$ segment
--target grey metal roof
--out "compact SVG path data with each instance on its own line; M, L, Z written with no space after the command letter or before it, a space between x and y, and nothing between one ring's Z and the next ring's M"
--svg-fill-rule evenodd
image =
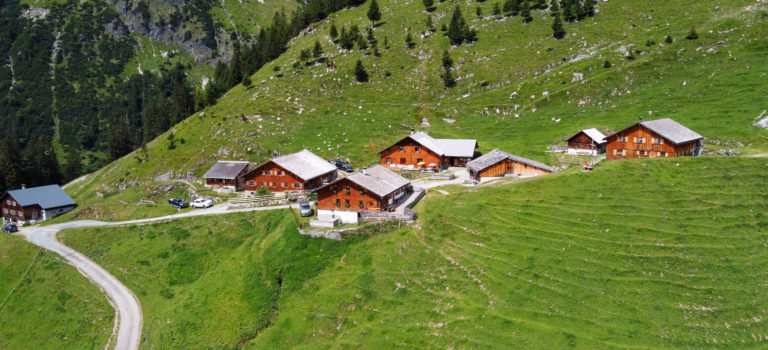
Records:
M360 170L346 177L349 180L374 193L380 197L383 197L409 184L410 181L385 167L380 165L376 165L369 168Z
M697 133L669 118L640 122L640 124L655 132L661 136L677 144L684 143L704 138L703 136Z
M418 132L408 136L409 137L426 148L442 156L453 157L473 157L475 149L477 145L477 141L473 139L435 139L423 132Z
M59 185L48 185L44 186L21 189L7 191L7 194L11 195L16 202L23 207L38 205L43 209L49 209L76 205L69 195L67 195Z
M305 149L299 152L275 158L272 161L295 175L306 181L336 170L336 167L327 161L308 150Z
M594 141L598 144L602 144L607 142L606 135L605 135L597 129L595 128L588 128L590 129L585 129L581 130L574 134L570 136L567 140L569 140L573 138L583 132Z
M250 162L244 161L219 161L211 167L203 176L203 178L220 179L234 179L244 170L248 168Z
M506 159L510 159L514 161L545 170L553 173L555 169L543 163L501 151L495 148L494 150L483 155L467 163L467 167L473 171L478 172L483 170Z

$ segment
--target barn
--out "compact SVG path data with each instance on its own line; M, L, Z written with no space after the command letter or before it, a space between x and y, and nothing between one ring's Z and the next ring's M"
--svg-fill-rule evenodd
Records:
M245 189L245 175L249 170L249 162L245 161L217 161L203 176L206 186L233 191L240 191Z
M606 149L606 136L596 128L588 128L580 131L568 138L567 143L567 151L566 153L574 155L587 155L591 156L604 153Z
M646 121L642 120L622 130L607 137L607 160L634 158L661 158L687 156L699 156L703 149L702 141L704 137L669 118Z
M340 218L343 223L358 223L358 213L365 211L386 211L394 207L399 199L406 194L410 181L381 165L376 165L366 169L362 169L343 178L338 179L316 190L318 197L317 207L319 219L330 218Z
M47 220L68 212L75 208L78 205L57 185L48 185L39 187L25 188L23 185L21 189L7 191L0 198L0 207L2 211L2 219L3 223L14 223L23 224L27 222L35 223L41 221Z
M543 163L507 153L496 149L473 160L467 164L473 179L477 179L491 177L501 177L509 175L524 177L536 176L548 173L554 172L555 169Z
M336 167L324 159L305 149L299 152L275 158L264 163L255 168L245 175L245 190L254 191L261 187L267 187L273 192L300 191L307 191L319 187L336 179L337 172Z
M477 146L477 141L472 139L436 139L423 132L418 132L408 136L379 152L381 159L381 165L385 166L412 170L417 169L444 169L450 167L463 167L474 157Z

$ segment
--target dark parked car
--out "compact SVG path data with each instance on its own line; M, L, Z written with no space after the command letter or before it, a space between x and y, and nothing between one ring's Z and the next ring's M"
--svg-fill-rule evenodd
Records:
M187 202L180 198L172 198L170 199L169 200L169 204L172 206L176 208L183 209L181 208L186 208L190 205Z
M335 165L337 169L342 170L348 172L353 172L353 169L350 164L349 164L338 159L337 158L334 162L334 166Z
M2 231L5 232L9 233L18 232L18 227L14 224L7 224L2 227Z

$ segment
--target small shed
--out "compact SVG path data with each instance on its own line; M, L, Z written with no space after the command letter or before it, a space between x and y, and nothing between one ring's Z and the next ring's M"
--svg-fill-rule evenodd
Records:
M568 138L567 153L574 155L588 155L590 156L605 153L607 141L605 135L596 128L588 128L580 131Z
M242 191L245 187L245 174L247 174L249 169L249 161L217 161L203 176L207 186L215 187L235 191Z
M555 169L543 163L494 149L493 151L487 153L468 163L467 166L470 170L471 176L476 179L491 177L501 177L509 175L524 177L536 176L548 173L554 172Z
M2 195L0 205L2 212L2 219L3 223L11 222L23 224L27 222L33 223L50 219L70 211L76 207L77 205L67 193L58 185L48 185L39 187L25 188L23 185L21 189L7 191Z

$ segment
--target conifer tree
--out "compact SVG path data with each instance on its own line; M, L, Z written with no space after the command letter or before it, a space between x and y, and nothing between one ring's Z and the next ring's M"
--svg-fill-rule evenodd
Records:
M695 40L699 38L699 36L695 29L695 28L692 27L690 31L686 36L685 38L689 40Z
M674 39L669 35L667 35L665 39L665 41L668 45L669 44L673 43Z
M467 29L466 21L465 20L458 5L456 5L453 12L449 27L448 26L447 36L449 37L451 45L460 45L464 42Z
M595 15L595 9L594 0L585 0L582 6L581 7L581 11L584 17L591 17Z
M562 7L563 11L563 16L564 20L570 22L574 21L577 17L577 11L575 11L575 6L578 6L574 4L573 0L567 0Z
M434 0L422 0L424 5L427 12L432 12L434 9L433 4L434 6Z
M493 15L497 17L497 18L501 16L501 9L498 2L497 2L495 3L494 4L493 11Z
M604 68L611 68L612 66L611 62L609 60L605 60L604 64L603 65Z
M481 6L476 6L476 13L477 17L482 17L483 14Z
M522 18L523 23L529 23L534 20L531 14L530 4L529 0L523 0L521 5L521 9L520 14Z
M330 31L329 33L332 40L335 41L339 34L334 22L331 23Z
M358 59L355 66L354 73L355 77L358 82L366 82L370 79L367 72L361 61L361 60Z
M443 55L441 60L444 71L441 77L443 78L444 86L448 88L454 87L456 84L455 78L453 76L451 69L452 69L453 61L448 50L444 50Z
M550 14L553 18L556 14L560 14L560 10L559 1L557 0L552 0L549 9L550 7Z
M453 61L448 50L444 50L442 58L442 66L445 68L449 68L452 66L453 62Z
M553 37L557 39L561 39L565 36L566 32L564 28L562 19L560 14L558 10L557 12L554 13L554 17L552 27L553 33Z
M432 32L436 31L434 25L431 15L427 15L426 24L428 30Z
M546 0L537 0L535 4L533 6L534 9L544 10L547 9L547 4Z
M319 59L323 54L323 50L321 45L319 42L319 40L316 40L313 49L312 54L315 59Z
M415 44L412 38L410 31L408 31L406 35L405 42L405 43L406 48L410 48L408 49L415 47Z
M367 15L370 21L375 22L381 20L381 13L378 5L376 1L377 0L371 0L371 3L368 10Z

